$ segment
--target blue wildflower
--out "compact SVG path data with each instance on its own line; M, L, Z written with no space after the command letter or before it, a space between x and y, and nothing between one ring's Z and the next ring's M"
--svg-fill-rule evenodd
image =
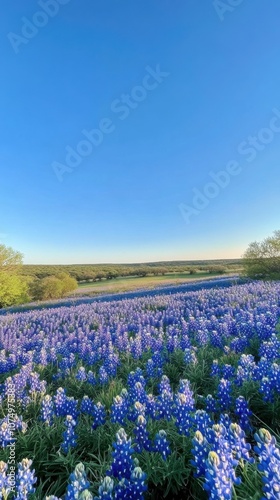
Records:
M136 425L134 429L136 447L135 445L135 451L139 453L143 450L145 450L149 451L151 448L151 443L147 429L147 424L146 420L143 415L139 415L137 419Z
M70 474L69 483L66 492L65 500L74 500L81 497L81 493L89 488L90 484L87 478L84 465L80 463L76 465L74 472Z
M111 474L115 477L121 479L123 478L130 479L131 474L133 469L133 461L131 456L134 451L131 445L131 439L127 437L127 435L122 427L116 434L116 440L113 444L114 451L112 452L113 462L109 471L109 474Z
M164 461L165 460L166 460L168 456L169 456L171 452L169 443L166 436L166 432L163 430L161 430L156 434L155 439L154 451L160 453Z
M16 490L17 496L16 494L15 500L27 500L30 494L35 492L34 484L36 483L37 479L34 474L35 474L34 468L31 472L30 468L32 464L32 460L25 458L18 465L18 471L16 477Z
M99 426L102 425L104 425L106 421L106 413L105 406L101 404L103 403L98 402L97 404L93 406L92 414L93 416L93 421L92 428L95 429Z
M63 432L63 436L64 440L61 446L62 449L64 453L68 453L68 452L72 447L76 447L77 443L77 437L75 432L75 428L77 424L76 422L71 415L67 415L66 418L65 422L64 422L66 426L66 431Z
M263 473L262 479L264 484L263 491L265 496L261 500L265 500L265 498L279 500L280 498L280 451L276 444L276 439L266 429L262 428L254 435L257 442L257 446L253 448L258 455L259 461L258 467L259 471Z

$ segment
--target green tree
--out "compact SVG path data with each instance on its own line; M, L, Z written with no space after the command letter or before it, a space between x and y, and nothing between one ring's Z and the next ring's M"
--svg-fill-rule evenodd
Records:
M61 298L62 296L63 285L61 280L60 280L55 276L47 276L37 282L33 290L34 294L34 298L38 300L47 300Z
M32 294L34 299L39 300L48 300L61 298L67 295L73 291L77 288L77 281L68 274L64 272L60 272L55 275L49 276L42 279L38 279L33 283L32 288Z
M246 277L247 276L254 279L280 279L280 230L277 230L269 237L260 242L252 242L244 254L243 259L243 263Z
M0 308L6 307L19 304L26 302L30 299L29 292L28 279L16 274L9 274L5 272L0 272Z
M226 272L226 268L222 266L217 265L213 265L211 266L207 266L207 269L204 270L206 270L210 273L208 274L224 274Z
M28 289L28 284L30 279L21 275L20 272L22 269L22 261L23 257L21 253L2 244L0 246L0 308L18 304L25 302L29 300Z
M76 279L75 279L65 272L61 272L57 274L56 273L56 278L57 278L61 281L62 285L62 296L64 296L73 291L76 290L76 289L78 285Z
M197 274L197 269L193 267L192 266L189 270L189 274L192 275Z

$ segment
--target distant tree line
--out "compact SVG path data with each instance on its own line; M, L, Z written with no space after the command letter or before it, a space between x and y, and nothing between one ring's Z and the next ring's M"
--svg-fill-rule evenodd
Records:
M96 282L103 280L111 280L120 277L139 277L165 275L171 273L183 273L195 274L200 271L211 274L223 274L228 271L233 271L240 266L240 261L235 260L233 261L210 261L205 262L201 261L195 262L191 265L184 262L175 263L143 264L125 265L121 264L109 265L24 265L23 270L24 274L30 276L35 276L41 279L64 271L74 278L79 282L87 282L91 281Z
M23 265L23 259L22 254L4 245L0 245L0 308L31 301L56 299L66 296L75 290L80 282L96 282L104 280L111 280L122 277L138 277L166 275L172 273L187 273L194 275L199 272L214 274L222 274L228 271L236 269L240 264L239 260L211 261L182 261L139 264L113 264L91 265Z

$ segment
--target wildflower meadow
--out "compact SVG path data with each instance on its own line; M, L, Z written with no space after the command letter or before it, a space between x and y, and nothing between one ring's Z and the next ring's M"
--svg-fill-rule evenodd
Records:
M169 499L241 500L280 499L280 454L279 441L280 419L280 283L253 282L233 286L100 302L7 314L0 318L0 499L74 500Z

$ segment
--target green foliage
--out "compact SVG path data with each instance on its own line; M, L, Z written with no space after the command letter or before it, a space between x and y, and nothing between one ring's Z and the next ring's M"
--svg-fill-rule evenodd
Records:
M23 257L21 253L12 249L11 247L8 247L2 244L0 244L0 268L1 272L5 272L9 273L13 272L18 272L19 268L22 264L22 261Z
M39 300L47 300L61 298L65 296L69 293L77 288L77 284L76 280L63 271L54 276L47 276L44 278L39 280L37 279L32 285L32 295L34 299Z
M61 272L56 275L57 280L58 279L59 279L62 285L62 296L64 296L73 291L77 288L77 281L68 274L64 272Z
M222 266L214 265L212 265L207 268L209 274L225 274L226 270L226 268Z
M271 236L265 239L261 242L254 242L250 244L243 257L243 263L246 276L255 279L280 279L280 229Z
M0 308L6 307L23 303L29 301L29 292L28 279L19 275L11 273L3 272L0 269Z
M28 277L24 277L19 274L22 268L22 254L2 244L0 246L0 308L23 303L29 299L28 290L28 284L30 280Z

